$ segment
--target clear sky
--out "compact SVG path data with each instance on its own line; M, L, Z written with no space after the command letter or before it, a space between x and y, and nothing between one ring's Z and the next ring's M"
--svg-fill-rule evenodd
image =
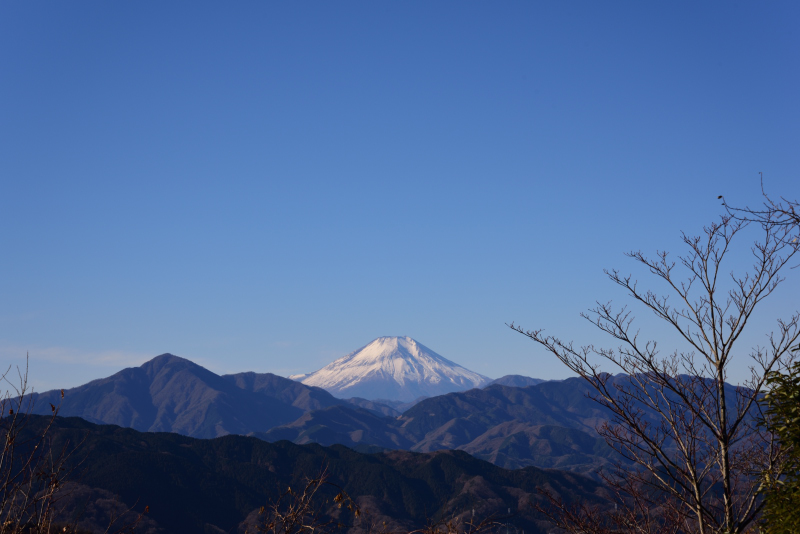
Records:
M64 2L0 2L0 364L18 364L30 353L32 383L39 389L74 386L170 351L216 371L310 372L382 335L408 335L453 361L492 377L515 373L544 378L567 377L566 369L504 323L514 321L584 343L605 341L578 316L597 300L626 300L603 276L603 267L631 268L624 251L679 250L680 231L695 233L722 213L717 194L738 205L759 202L759 171L771 193L800 197L800 4L796 2ZM759 337L798 305L800 269L796 269L755 328ZM670 336L656 322L651 337Z

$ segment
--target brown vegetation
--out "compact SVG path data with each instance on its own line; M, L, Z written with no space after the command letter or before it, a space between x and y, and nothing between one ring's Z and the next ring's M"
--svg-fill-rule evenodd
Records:
M59 447L54 446L51 437L51 431L59 413L59 405L49 403L50 413L45 426L32 433L26 432L33 406L26 365L25 371L10 367L0 376L0 380L7 388L0 398L0 441L2 448L0 455L0 534L39 534L64 533L81 534L89 531L78 527L79 516L69 521L64 520L63 512L65 503L75 500L75 484L66 482L73 473L73 469L68 467L70 458L79 444L64 443ZM111 510L103 532L107 534L122 534L134 531L143 518L143 514L133 514L129 508L120 509L117 505L117 509Z
M327 471L323 470L319 475L308 480L302 490L293 491L290 486L278 498L260 509L257 520L245 529L245 534L259 533L280 534L332 534L336 532L354 532L360 534L481 534L500 524L493 516L475 520L475 511L429 521L426 526L413 530L403 529L398 525L362 509L350 495L341 488L330 482ZM336 495L328 501L319 498L318 491L326 485L336 488Z

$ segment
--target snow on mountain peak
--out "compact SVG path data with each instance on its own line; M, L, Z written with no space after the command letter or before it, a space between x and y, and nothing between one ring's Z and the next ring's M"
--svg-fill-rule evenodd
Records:
M423 396L432 396L479 387L489 382L489 378L469 370L443 357L409 337L380 337L358 350L338 359L314 373L298 378L306 385L320 387L339 397L360 397L370 399L384 399L410 401Z

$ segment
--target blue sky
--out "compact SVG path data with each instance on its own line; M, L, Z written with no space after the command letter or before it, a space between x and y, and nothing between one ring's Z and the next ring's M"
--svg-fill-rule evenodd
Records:
M514 321L588 344L605 341L577 316L597 300L626 300L603 276L603 267L633 268L624 251L680 250L680 231L695 233L721 213L717 194L739 204L758 203L760 171L770 192L797 197L800 165L800 6L792 2L645 3L641 2L238 2L4 2L0 12L0 364L18 364L30 353L32 382L38 389L78 385L168 351L194 360L217 372L308 372L383 335L409 335L446 357L491 377L514 373L547 378L568 376L563 367L504 323ZM753 326L756 340L796 308L800 272L796 269ZM641 313L654 338L669 340L669 333Z

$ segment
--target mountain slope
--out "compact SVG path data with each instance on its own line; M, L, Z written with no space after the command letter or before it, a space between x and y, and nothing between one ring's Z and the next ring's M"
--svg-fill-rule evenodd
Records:
M493 385L501 385L515 387L526 387L539 384L546 381L542 379L533 378L521 375L506 375L502 377L494 380L482 387L487 387Z
M368 433L358 434L357 445L377 444L386 448L386 437L390 436L399 444L406 440L411 442L410 450L424 452L448 449L459 449L504 467L515 468L527 466L567 469L597 477L599 469L614 461L623 461L596 432L596 428L611 417L610 412L589 398L590 388L582 378L571 378L561 381L550 381L522 388L497 385L424 399L393 420L385 421L379 439ZM341 436L341 440L368 423L356 414L347 419L311 417L292 423L292 435L307 441L315 436ZM658 425L659 417L653 412L645 409L641 415L651 425ZM613 384L623 388L629 384L630 377L618 375L610 378ZM729 399L737 396L734 386L727 386ZM272 430L273 434L298 439L282 433L282 426Z
M67 391L59 412L65 416L77 416L93 422L115 424L143 431L167 431L195 437L209 438L229 434L251 435L270 441L286 439L299 443L344 444L364 451L374 447L429 452L447 449L460 449L504 467L515 468L527 466L564 468L596 476L596 469L607 464L612 455L595 431L596 426L608 417L608 413L586 397L587 385L580 379L547 382L522 388L497 385L423 399L401 414L389 407L364 399L338 399L324 390L271 374L243 373L219 376L185 359L165 353L142 365ZM50 413L49 403L61 404L60 391L52 391L34 396L37 413Z
M382 337L314 372L301 378L303 384L324 388L337 397L360 397L368 399L385 399L397 401L410 401L425 396L432 396L479 387L491 380L486 377L471 371L441 356L409 337Z
M77 416L93 422L120 425L143 431L168 431L196 437L214 437L227 434L245 434L255 429L266 429L293 421L303 414L304 410L270 396L253 394L239 387L231 380L225 379L190 361L170 354L163 354L136 368L125 369L107 378L96 380L66 391L62 404L59 391L51 391L31 396L35 403L34 413L48 414L50 403L61 404L60 413L65 416Z
M569 379L522 388L498 385L425 399L396 418L376 418L373 414L348 411L346 415L326 410L312 412L289 424L278 427L258 436L268 440L287 439L300 443L318 442L323 444L342 443L351 446L375 445L387 448L402 448L423 452L451 449L464 450L477 457L508 468L531 466L566 469L596 477L599 468L607 465L616 456L594 429L608 414L585 395L588 390L581 379Z
M341 400L337 399L326 391L320 388L306 386L295 381L269 373L244 372L230 375L222 375L222 378L231 382L244 391L268 398L274 399L305 411L322 409L341 404Z
M334 406L329 408L306 413L294 422L270 430L264 433L256 433L252 435L271 442L288 440L298 444L318 443L326 446L340 444L350 447L370 445L388 449L409 449L414 445L394 423L394 419L379 416L371 412L356 407Z
M219 376L185 359L165 353L144 364L66 391L60 411L63 416L77 416L93 422L115 424L143 431L167 431L195 437L208 438L229 434L251 435L270 441L287 439L297 443L343 444L365 450L371 446L429 452L445 449L462 449L505 467L557 467L586 472L607 462L607 451L595 443L594 426L605 417L594 403L585 398L585 385L576 379L523 388L493 386L424 399L401 415L390 407L363 399L337 399L324 390L271 374L245 373ZM49 403L62 403L59 390L34 395L36 413L49 414ZM542 426L561 427L571 430L543 433Z
M533 465L542 468L566 469L592 477L597 477L599 468L611 468L614 460L622 460L603 439L577 429L548 425L537 425L526 422L510 421L495 426L465 445L459 446L460 450L504 468L515 469Z
M80 481L86 493L118 501L139 511L148 505L152 531L174 534L212 532L243 532L245 525L257 517L258 508L273 500L282 488L303 486L307 477L317 476L324 467L330 475L330 481L345 490L362 508L365 517L385 522L390 531L407 531L425 526L428 520L461 515L475 509L477 518L493 515L505 518L508 507L512 509L511 525L530 533L546 532L550 527L530 505L543 499L537 490L545 486L569 501L607 507L604 487L587 478L564 472L530 468L508 471L455 450L424 454L399 451L377 454L361 454L343 446L295 445L285 441L269 443L253 438L232 435L210 440L195 439L170 433L143 433L114 426L92 424L77 418L58 418L51 432L56 450L66 443L80 444L80 448L70 457L72 462L82 462ZM41 429L47 418L34 416L25 431L31 434ZM323 488L320 503L331 500L339 489Z
M362 399L337 399L323 389L311 387L273 374L244 373L220 376L188 360L169 354L163 354L136 368L128 368L106 378L96 380L66 391L62 402L60 391L55 390L33 395L35 413L46 414L50 411L49 404L61 405L60 414L64 416L77 416L92 422L124 426L143 431L167 431L195 437L208 438L228 434L249 434L292 422L309 411L341 405L358 406L382 415L399 415L393 408Z
M557 382L547 382L534 386L522 388L495 385L459 393L453 393L424 400L403 413L401 420L403 429L420 441L427 435L452 420L461 420L474 424L481 433L498 424L515 420L529 422L538 425L552 425L578 429L592 434L598 422L608 417L609 413L587 397L588 388L581 379L575 378ZM431 449L444 448L430 444Z

